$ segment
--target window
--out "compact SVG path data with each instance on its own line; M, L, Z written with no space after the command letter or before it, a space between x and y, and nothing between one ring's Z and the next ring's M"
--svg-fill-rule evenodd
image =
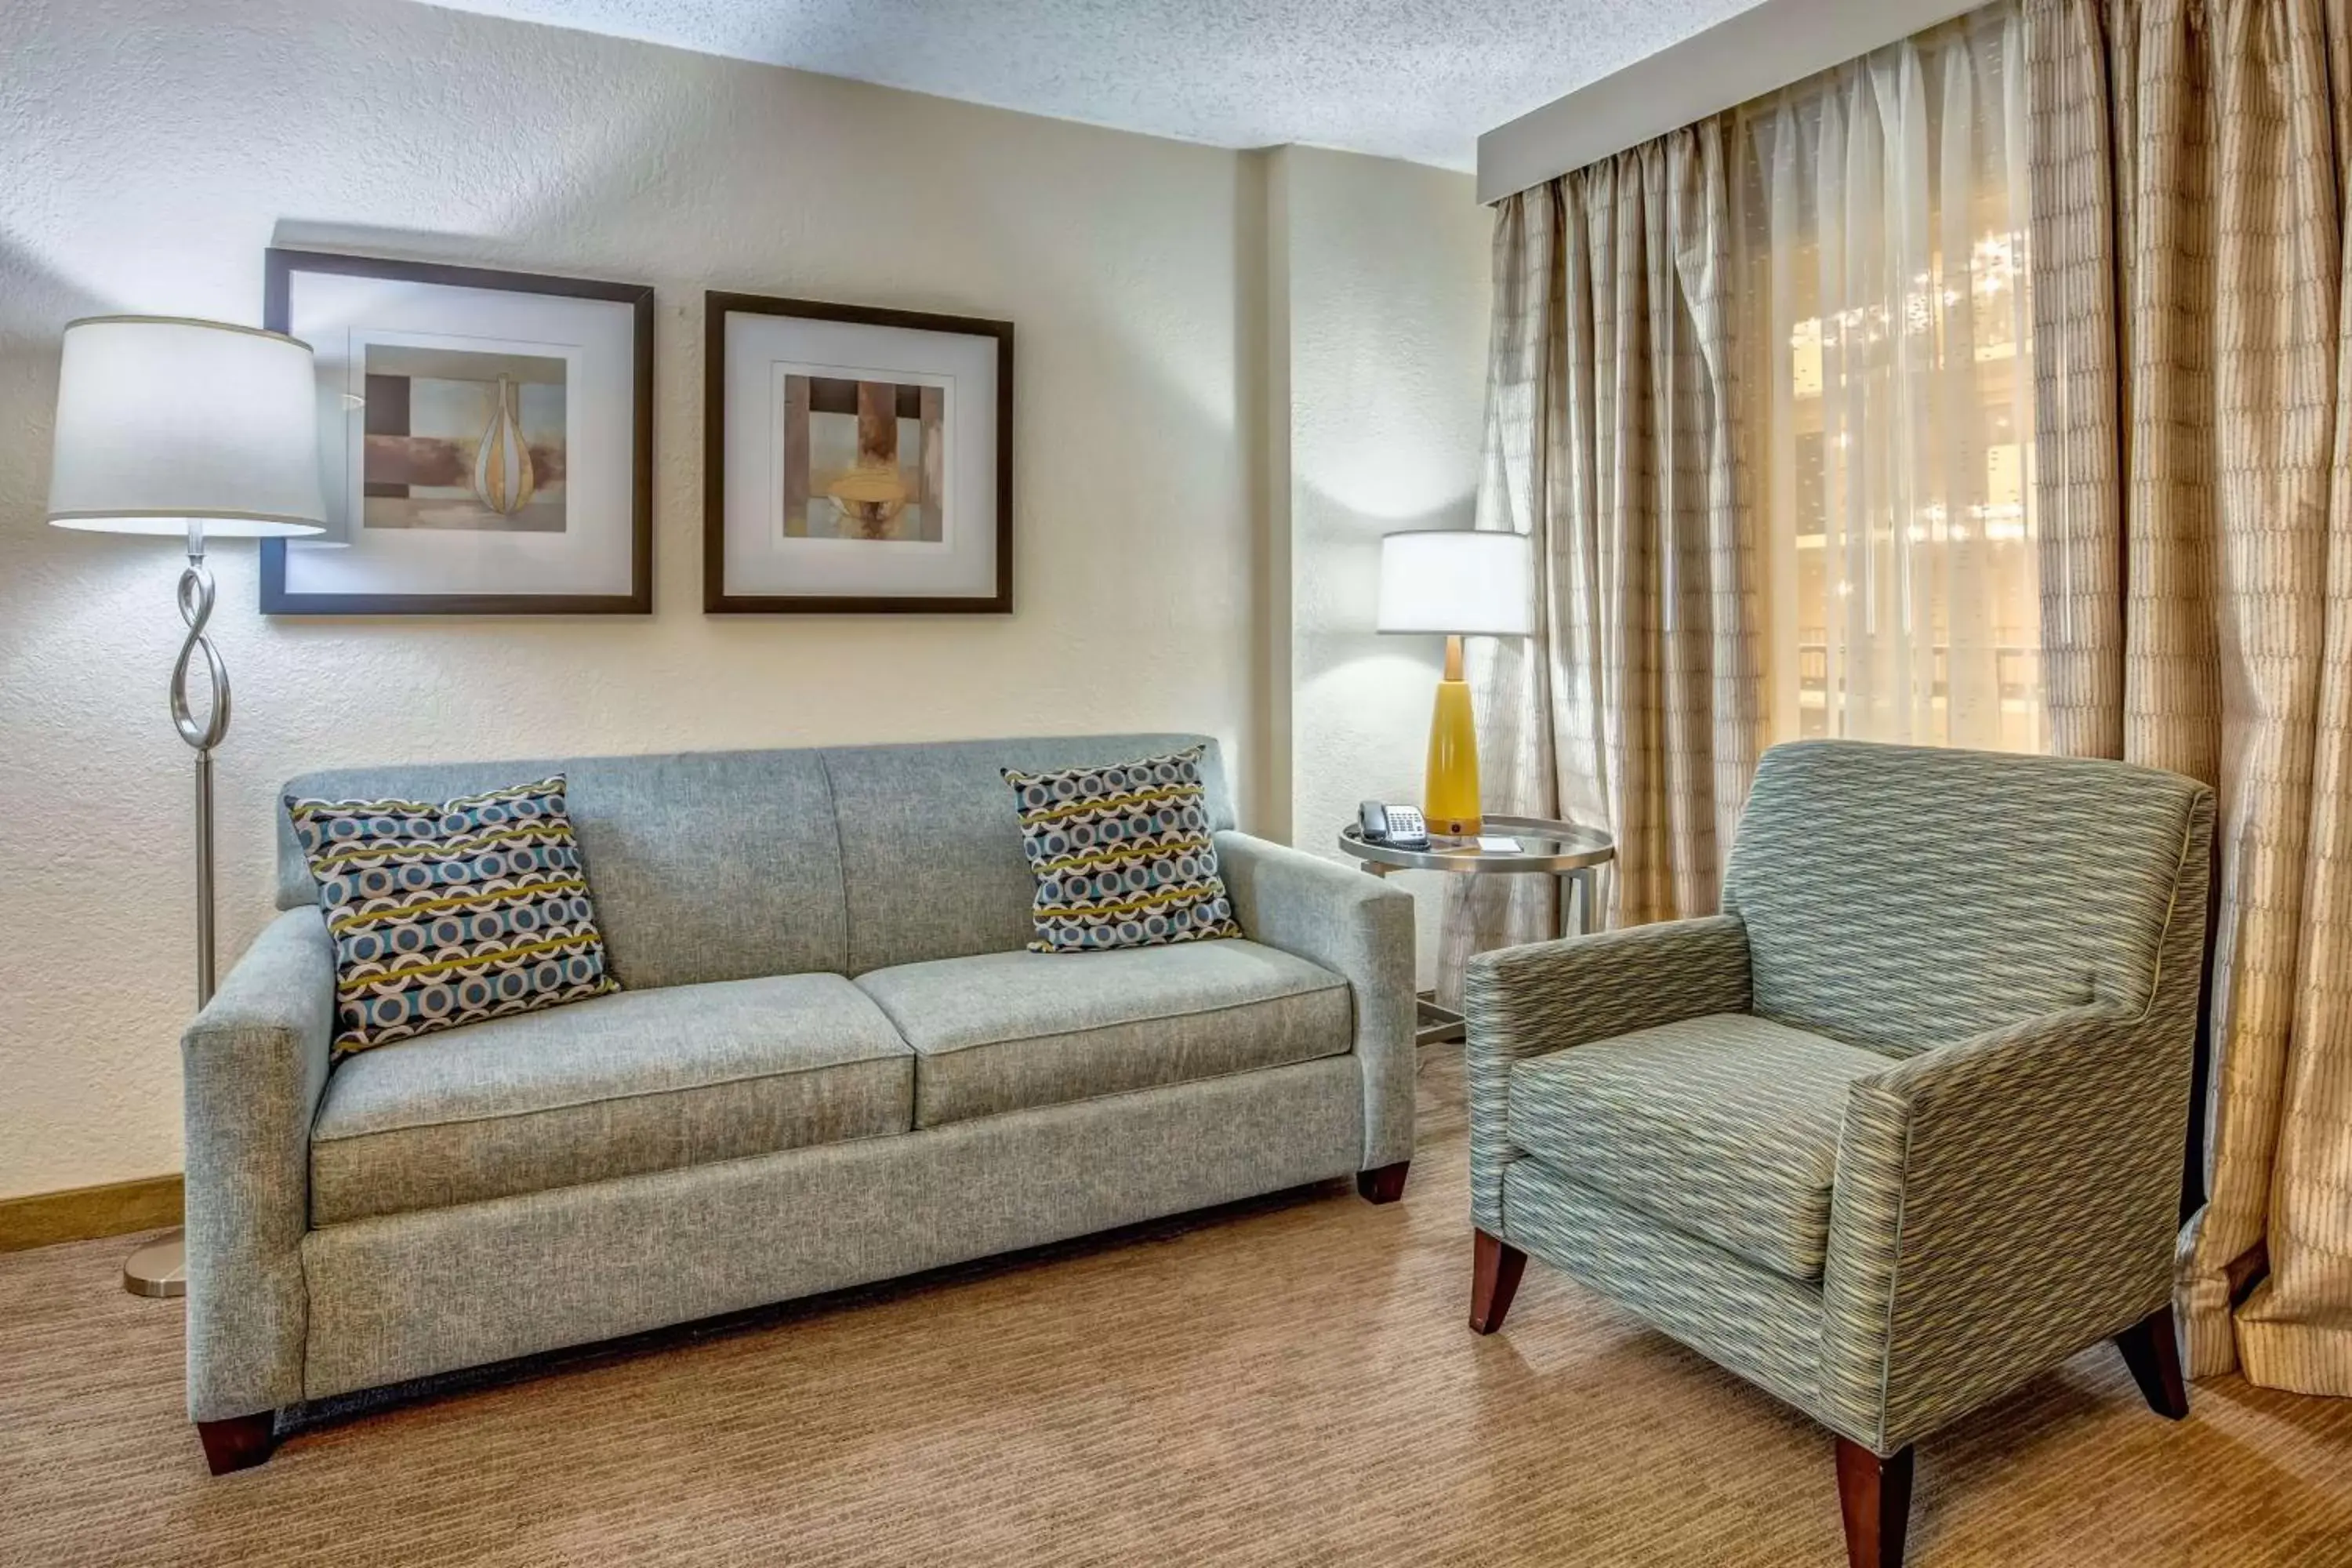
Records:
M1744 342L1755 482L1764 530L1772 722L1776 739L1822 735L2030 751L2042 744L2038 566L2032 500L2032 348L2025 260L2028 198L2021 26L2014 6L1995 6L1958 19L1742 108L1734 144L1741 321L1759 324Z

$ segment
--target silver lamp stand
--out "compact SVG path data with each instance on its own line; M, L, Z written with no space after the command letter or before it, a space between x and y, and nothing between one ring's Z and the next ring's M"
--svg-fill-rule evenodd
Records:
M215 584L205 560L205 543L202 521L190 520L187 537L188 564L178 580L178 610L187 628L170 681L170 706L174 725L182 739L194 750L196 991L199 1012L211 1001L215 984L213 801L213 752L227 732L232 696L225 665L205 630L214 607ZM123 1285L131 1292L145 1297L172 1298L184 1295L187 1284L184 1232L177 1228L135 1250L123 1265ZM189 679L192 664L200 654L205 667L209 698L205 718L199 723L189 703Z
M187 563L178 585L177 603L186 631L171 679L170 700L174 725L195 754L197 1001L200 1011L215 995L215 951L212 753L229 728L230 689L223 662L205 634L216 591L204 557L210 540L320 536L328 528L319 437L322 387L310 346L282 332L184 317L108 315L68 321L61 337L47 510L51 526L89 532L186 540ZM125 1288L142 1296L183 1297L188 1286L184 1231L134 1252L123 1268ZM201 654L210 702L201 722L188 702L192 664Z

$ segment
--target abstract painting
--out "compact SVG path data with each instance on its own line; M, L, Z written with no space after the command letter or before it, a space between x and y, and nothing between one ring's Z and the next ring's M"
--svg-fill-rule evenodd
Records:
M362 526L372 528L562 532L565 527L566 362L561 358L378 343L365 345Z
M311 346L326 531L317 540L263 542L260 583L263 613L286 616L649 614L652 609L654 289L639 285L331 252L272 248L266 253L264 321Z
M1013 326L1002 321L715 291L706 295L705 610L719 614L1009 613L1012 607Z
M938 543L943 539L946 387L855 377L786 374L781 445L783 477L781 526L785 537Z

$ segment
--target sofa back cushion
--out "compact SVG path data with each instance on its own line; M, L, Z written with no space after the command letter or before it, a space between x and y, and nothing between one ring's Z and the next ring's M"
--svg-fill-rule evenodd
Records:
M1004 767L1042 771L1199 746L1213 831L1234 826L1234 805L1215 741L1200 735L1151 733L883 746L362 767L310 773L288 781L283 793L306 797L443 799L562 773L612 973L630 990L825 970L852 974L904 963L1021 949L1032 937L1034 885ZM316 903L317 889L282 810L278 815L279 908Z
M2131 1009L2147 1005L2202 784L2173 773L2104 762L1838 742L1804 742L1773 748L1761 761L1727 871L1722 905L1748 927L1755 1012L1780 1023L1902 1055L2095 999Z
M1015 800L1001 771L1044 772L1202 747L1200 767L1212 832L1234 826L1234 805L1215 741L1204 736L1158 733L1006 740L835 749L824 752L839 818L848 927L848 973L855 974L898 964L1024 949L1034 935L1034 878L1025 857Z
M288 782L285 794L304 797L440 799L562 773L611 971L626 988L636 989L844 968L845 946L841 862L824 763L818 752L782 750L342 769L304 774ZM317 890L283 811L278 813L280 908L317 902Z

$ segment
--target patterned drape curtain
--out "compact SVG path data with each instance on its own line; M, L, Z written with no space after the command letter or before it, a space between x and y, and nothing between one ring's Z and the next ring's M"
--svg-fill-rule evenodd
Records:
M1729 191L1723 123L1709 120L1509 198L1497 208L1495 311L1479 525L1530 534L1539 570L1538 630L1530 638L1473 642L1486 809L1606 824L1618 840L1607 914L1618 925L1712 912L1722 863L1761 741L1755 570L1737 426ZM1450 992L1468 952L1552 935L1557 891L1547 878L1452 879L1440 983Z
M2053 749L2166 766L2216 784L2221 809L2203 1206L2183 1228L2177 1289L2192 1376L2240 1368L2258 1384L2352 1396L2352 321L2346 309L2352 271L2344 202L2352 158L2352 26L2343 0L2027 0L2036 390L2046 677Z

